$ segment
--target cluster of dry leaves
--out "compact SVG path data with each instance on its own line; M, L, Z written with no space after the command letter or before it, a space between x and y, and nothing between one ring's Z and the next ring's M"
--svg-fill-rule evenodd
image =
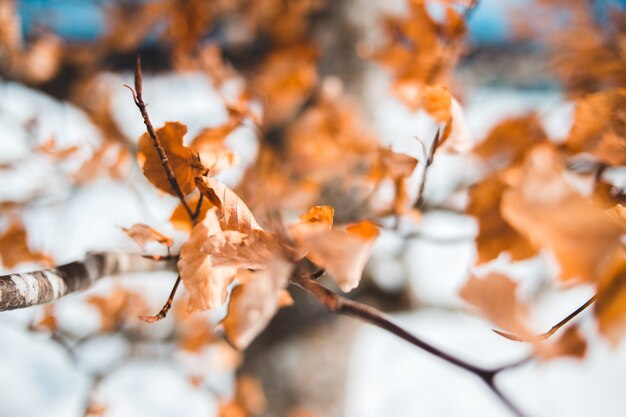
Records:
M419 163L415 158L380 145L337 78L321 73L319 63L324 53L315 42L313 17L328 8L327 1L275 0L216 2L163 0L154 2L112 3L108 31L91 52L71 56L46 36L27 45L17 35L13 2L2 2L0 71L32 84L52 79L61 63L80 64L81 74L70 96L101 130L105 139L92 158L72 174L77 185L105 173L115 178L123 177L123 168L133 153L147 180L161 192L179 197L157 148L163 151L184 199L170 216L171 225L188 234L178 253L178 270L190 299L174 304L178 342L183 349L193 351L218 342L207 322L181 311L209 310L229 303L222 326L230 343L243 349L263 330L279 308L293 303L286 289L291 277L324 268L345 293L357 287L383 220L394 215L419 219L419 207L406 185ZM589 283L597 289L595 313L600 332L614 345L626 334L626 270L623 235L626 231L625 193L604 174L626 165L626 92L624 82L622 15L612 17L615 30L605 33L592 18L586 2L540 1L538 7L568 9L575 24L549 38L555 69L567 92L576 97L573 126L563 144L549 138L535 113L499 122L475 147L465 126L453 71L465 49L466 19L476 2L408 0L405 16L384 18L384 44L357 48L360 55L376 62L392 74L391 90L412 111L423 109L441 127L430 156L453 151L478 160L485 168L486 176L470 187L467 214L478 219L477 265L487 264L507 252L511 262L547 255L557 262L562 287ZM99 83L98 66L107 55L136 50L157 27L164 28L159 41L166 46L173 69L203 71L219 91L228 80L243 77L246 86L235 100L223 98L230 117L222 126L210 126L189 140L185 124L170 121L156 130L156 139L146 132L137 143L124 136L110 114L110 96ZM479 310L508 337L530 342L539 358L585 354L585 339L574 325L557 340L547 342L536 336L528 303L518 297L516 281L501 274L471 277L461 291L462 298ZM243 123L255 126L261 146L257 158L236 190L228 187L215 176L239 163L237 155L226 146L226 138ZM116 331L130 318L143 313L138 296L120 289L106 298L94 297L89 301L103 313L102 332ZM28 248L23 224L16 217L0 236L0 257L9 269L21 261L51 263L49 258ZM175 240L147 225L137 224L124 230L144 248L149 241L175 248ZM254 415L259 406L247 404L254 395L247 395L224 406L224 416ZM58 149L52 139L33 150L60 160L73 156L73 149ZM32 61L40 59L44 48L51 69L34 76L29 71ZM382 186L393 186L394 197L383 206L371 201ZM219 23L225 32L226 45L203 41ZM299 212L299 220L284 223L282 215ZM235 68L238 58L253 51L243 67ZM52 315L41 323L55 331ZM262 113L252 112L253 103L261 103ZM433 2L441 13L432 14Z

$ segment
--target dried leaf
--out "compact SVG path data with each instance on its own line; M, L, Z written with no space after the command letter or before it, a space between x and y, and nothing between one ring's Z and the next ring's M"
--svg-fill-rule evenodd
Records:
M208 237L221 232L214 210L210 210L205 219L194 227L187 242L182 245L178 265L181 278L190 295L189 310L204 310L219 307L226 301L228 287L234 279L237 271L235 268L213 268L211 257L204 247Z
M216 207L220 210L219 221L222 230L234 230L244 233L248 233L254 230L262 230L251 212L242 200L229 188L218 180L208 177L203 177L197 181L200 192Z
M170 248L174 243L173 239L161 233L148 225L138 223L128 228L122 227L122 230L144 250L146 244L152 241L162 244Z
M101 315L101 332L110 332L115 331L121 327L126 320L134 320L147 311L147 307L141 295L118 286L109 294L105 296L92 295L88 299L88 303L92 305L98 309Z
M620 204L618 204L611 208L605 211L610 218L622 229L622 233L626 233L626 207Z
M626 137L624 128L626 124L626 90L621 89L612 91L593 94L579 100L576 105L575 121L565 145L575 152L586 152L592 154L602 162L611 165L626 165Z
M232 119L220 126L203 129L193 140L190 147L199 154L202 165L208 169L212 176L238 163L238 158L236 154L225 146L225 139L231 132L239 126L240 122L239 118L230 118Z
M488 262L498 257L501 252L508 252L512 260L516 261L531 258L539 252L526 238L515 230L502 216L500 208L502 196L507 187L497 174L493 175L476 184L469 189L469 203L466 210L468 214L477 218L479 229L476 241L478 255L477 264Z
M55 159L62 160L76 153L79 149L79 147L75 145L64 149L58 149L57 147L56 140L52 137L38 147L33 150L36 152L40 152L51 157Z
M193 228L193 223L190 217L182 203L179 203L172 213L169 220L174 228L190 233ZM197 217L196 222L202 222L205 218L208 210L214 206L207 199L203 199L201 207ZM186 198L187 203L193 212L197 211L197 207L200 201L200 194L194 194Z
M529 326L527 322L527 307L518 301L516 294L517 284L505 276L497 274L491 274L484 278L471 277L461 290L460 294L461 298L480 310L485 317L501 329L519 336L524 339L530 340L534 337L534 333Z
M499 123L490 131L485 139L473 149L473 153L478 156L487 160L499 162L503 165L516 164L523 160L527 152L536 144L546 141L547 137L540 124L536 115L530 113L530 115L507 119Z
M327 225L312 223L300 223L292 227L297 244L309 252L307 256L314 262L324 267L334 277L343 292L348 292L357 287L360 281L362 272L369 257L375 240L379 232L377 227L371 222L366 220L345 227L343 230L329 229Z
M334 207L327 205L322 206L315 206L310 209L307 213L300 215L300 221L308 223L319 223L326 224L330 228L332 227L334 214Z
M255 271L241 270L236 278L243 283L233 289L226 317L222 323L228 339L239 349L244 349L267 325L278 309L282 289L287 285L293 266L292 264L279 258L267 263L267 268Z
M199 157L191 148L184 146L183 137L187 131L187 126L177 122L167 122L163 127L157 130L156 134L172 168L175 177L184 196L190 193L196 188L195 178L203 174L207 169L201 164ZM139 148L137 158L139 164L148 180L159 189L169 194L176 195L171 186L161 160L158 154L153 141L147 132L139 138Z
M42 252L32 251L29 247L27 240L27 233L22 222L18 219L14 218L0 235L0 257L4 266L8 268L12 268L23 262L29 262L40 263L46 265L51 265L54 261Z
M503 218L538 248L549 248L561 266L561 280L577 280L589 282L601 282L608 276L612 276L623 258L618 228L608 220L600 208L593 201L582 196L568 183L563 175L564 167L557 152L551 145L537 145L528 155L522 166L516 170L510 172L509 179L511 186L503 193L501 207Z
M594 311L600 332L615 348L621 342L626 334L626 266L622 265L622 267L616 274L598 285L598 298L596 302Z

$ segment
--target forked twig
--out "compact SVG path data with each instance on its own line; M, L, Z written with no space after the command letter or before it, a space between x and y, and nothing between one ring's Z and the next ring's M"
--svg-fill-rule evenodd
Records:
M592 297L570 314L553 326L546 332L540 334L534 337L534 340L546 340L549 338L565 325L586 309L591 305L597 300L597 294L592 296ZM514 334L494 329L492 330L501 336L510 340L521 342L527 342L532 341Z

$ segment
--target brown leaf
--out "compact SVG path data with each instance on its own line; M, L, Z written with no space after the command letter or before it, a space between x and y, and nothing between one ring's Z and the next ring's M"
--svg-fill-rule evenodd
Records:
M616 348L626 333L626 266L623 265L618 273L598 285L598 298L595 305L594 311L600 333Z
M596 93L579 100L576 105L574 124L566 141L566 145L575 152L586 152L592 154L602 162L611 165L626 165L626 136L625 132L626 120L626 90L620 89L607 92Z
M282 289L287 285L293 266L292 264L279 258L267 263L267 267L256 271L242 270L238 273L237 278L242 284L233 289L228 307L228 312L222 324L229 340L239 349L244 349L267 325L278 309Z
M22 222L15 217L9 224L7 228L0 234L0 257L4 266L8 268L12 268L23 262L29 262L40 263L46 265L51 265L54 261L42 252L32 251L29 247L27 240L27 233Z
M528 115L505 120L501 122L492 129L484 140L473 149L474 154L484 159L500 162L503 165L515 164L523 160L527 152L536 144L546 141L547 137L535 114Z
M240 125L240 121L237 117L232 119L220 126L204 129L192 140L190 147L199 154L203 166L210 170L211 175L215 175L225 169L235 165L239 162L236 154L225 146L225 139L230 133Z
M550 144L536 146L528 155L521 167L509 173L510 186L503 194L501 204L502 215L506 221L538 248L547 248L553 253L560 265L562 280L577 280L589 282L601 282L608 276L612 276L623 258L619 229L612 224L593 200L583 197L568 183L563 175L564 166L557 152Z
M375 240L379 233L378 228L371 222L367 220L346 226L343 230L329 229L326 224L306 223L300 223L292 227L297 244L309 252L307 256L314 262L324 267L334 278L344 292L348 292L357 287L360 281L362 272L369 257Z
M286 121L295 114L298 109L311 94L318 81L318 76L316 68L316 62L317 52L313 46L304 44L298 44L294 46L276 49L267 55L253 81L253 89L266 101L266 108L264 112L264 122L266 126L271 127Z
M222 230L234 230L244 233L248 233L254 230L262 230L251 212L242 200L228 187L216 179L209 177L201 177L197 182L200 192L215 206L220 210L219 221Z
M310 209L307 213L300 215L300 221L308 223L320 223L328 225L329 228L332 227L334 214L334 207L327 205L322 206L315 206Z
M500 328L519 336L524 339L532 339L534 334L527 322L527 307L518 301L516 294L517 284L505 276L497 274L491 274L484 278L471 277L460 291L460 297L478 309L486 318Z
M542 360L548 360L565 356L572 356L578 358L584 357L586 350L586 342L576 327L569 328L557 339L545 340L535 334L530 324L528 307L516 297L517 284L505 276L493 273L484 278L471 277L461 290L460 297L475 307L489 320L505 332L496 331L496 333L513 340L527 342L532 344L535 356Z
M193 223L189 215L183 205L179 203L172 213L169 220L174 228L190 233L193 228ZM196 222L202 222L205 218L208 210L214 206L207 199L203 199L201 207L197 217ZM191 210L195 212L200 201L200 194L194 194L187 197L186 200Z
M164 245L169 248L174 244L173 239L161 233L148 225L138 223L128 228L122 227L122 230L144 250L147 243L153 241Z
M214 268L209 254L204 247L208 237L221 232L214 210L210 210L205 219L194 227L187 242L182 245L178 265L181 278L190 295L189 310L204 310L219 307L226 301L228 287L234 279L237 272L235 268Z
M147 307L141 295L118 286L116 286L112 292L105 296L93 295L88 298L88 303L92 305L98 309L101 315L101 332L110 332L115 331L121 327L127 320L135 320L140 315L145 314Z
M75 145L62 149L57 148L56 140L52 137L45 142L41 145L34 149L35 152L40 152L51 157L55 159L62 160L76 153L79 149L79 147Z
M117 179L123 178L126 174L130 166L128 162L129 156L129 151L112 141L104 141L98 149L93 153L90 159L86 160L81 166L73 175L74 181L78 184L86 184L104 175L108 175L112 178Z
M604 212L622 229L622 233L626 233L626 207L620 204L618 204Z
M525 237L518 233L502 216L500 209L501 199L506 186L497 173L476 184L469 189L469 203L466 210L468 214L477 218L479 229L476 241L478 255L477 264L488 262L498 257L501 252L508 252L513 261L521 260L533 257L539 252L532 246Z
M156 134L172 168L175 177L184 196L190 193L196 188L195 178L203 174L207 169L201 164L199 157L191 148L184 146L183 137L187 131L187 126L177 122L168 122L161 128L156 130ZM170 184L161 159L158 154L153 141L147 132L139 138L139 148L137 158L139 164L148 180L159 189L169 194L176 195Z

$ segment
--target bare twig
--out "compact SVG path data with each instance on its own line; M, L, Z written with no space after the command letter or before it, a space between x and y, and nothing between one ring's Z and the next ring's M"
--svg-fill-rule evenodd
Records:
M145 102L143 100L142 91L142 81L141 60L138 54L136 61L135 76L134 78L135 90L127 86L133 94L133 99L141 114L148 133L153 142L160 159L170 185L177 196L192 222L195 225L200 212L203 201L203 197L201 193L195 212L191 210L179 185L176 178L167 156L155 131L148 114ZM153 316L142 316L141 318L148 322L154 322L165 318L170 308L177 289L180 282L180 275L175 283L168 299L160 312Z
M140 319L144 321L149 323L153 323L160 320L165 318L172 305L177 289L180 283L181 279L180 274L176 280L171 292L166 302L160 311L156 315L150 316L140 316Z
M185 199L185 197L177 181L173 170L166 154L150 120L147 110L147 106L143 100L142 91L142 80L141 61L140 56L137 56L134 82L135 86L135 90L127 86L133 94L133 99L141 114L148 133L152 140L166 174L170 186L179 199L191 219L194 219L194 214Z
M424 167L422 173L422 177L419 186L417 199L414 206L416 208L422 208L424 204L424 192L428 169L432 165L434 158L435 152L439 144L440 136L440 129L438 129L433 140L428 153L427 158L424 164ZM422 142L422 144L424 151L424 156L426 156L425 148Z
M597 293L574 311L567 316L556 324L549 330L534 337L535 340L546 340L549 338L565 325L586 309L595 302L597 298ZM521 342L527 342L531 340L521 337L512 333L509 333L494 329L493 331L501 336L506 338L510 340Z
M448 363L464 370L474 375L484 382L493 393L509 410L512 414L518 417L523 417L524 413L513 404L500 390L495 383L495 378L497 374L505 370L510 369L525 363L528 359L494 369L485 369L472 364L445 352L412 334L384 317L383 313L371 307L346 298L334 293L307 276L297 274L292 277L291 282L308 293L330 311L336 313L356 317L380 328L406 341L428 353L439 358Z

